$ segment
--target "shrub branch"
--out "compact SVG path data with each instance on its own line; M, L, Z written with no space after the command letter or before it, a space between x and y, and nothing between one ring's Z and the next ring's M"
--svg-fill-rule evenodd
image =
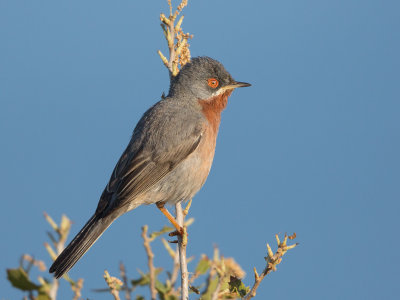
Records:
M176 21L181 12L186 5L187 7L187 0L182 0L175 11L173 11L171 0L168 0L169 10L169 14L168 18L163 12L160 15L161 26L167 43L169 52L169 59L158 49L158 53L165 66L168 68L171 78L176 76L179 72L179 66L181 67L190 61L191 56L190 55L188 39L194 37L188 33L184 33L182 29L182 24L184 16L180 16L177 22Z
M153 253L151 248L150 243L152 239L148 237L147 233L148 231L148 226L146 225L142 227L142 237L144 241L144 246L147 256L148 260L149 274L150 283L149 286L152 300L156 300L157 295L157 291L155 287L155 269L153 261L154 259L154 253Z
M276 235L276 239L278 247L277 251L273 254L271 247L267 243L267 249L268 253L265 259L267 264L260 276L254 266L254 272L255 280L253 286L248 294L244 298L244 300L248 300L256 296L256 292L262 280L272 271L276 271L277 265L281 263L283 255L289 250L295 248L298 244L298 243L291 245L287 245L288 237L290 240L295 239L296 235L295 232L292 236L288 236L285 234L284 240L281 242L278 235Z

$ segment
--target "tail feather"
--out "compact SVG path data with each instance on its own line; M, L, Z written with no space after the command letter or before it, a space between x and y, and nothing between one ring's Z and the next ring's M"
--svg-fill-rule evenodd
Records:
M95 214L89 220L81 230L70 243L57 258L53 263L49 270L50 273L54 273L54 277L58 278L62 276L72 268L75 264L89 249L109 226L113 220L112 218L101 218Z

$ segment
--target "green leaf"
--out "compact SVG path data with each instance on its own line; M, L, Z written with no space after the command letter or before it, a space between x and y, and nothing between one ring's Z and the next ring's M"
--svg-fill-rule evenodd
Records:
M219 279L218 276L213 277L215 278L210 279L209 283L206 290L203 293L201 297L202 300L210 300L212 299L212 295L213 293L216 289L217 288Z
M38 290L41 286L37 285L30 280L27 273L26 273L21 267L17 269L7 269L7 278L14 287L21 290L26 291Z
M149 235L149 238L153 240L154 239L159 236L165 233L172 231L174 229L171 227L165 226L159 231L154 232Z
M131 280L131 284L134 286L143 286L149 284L149 277L147 276L144 276L140 277L141 278Z
M250 290L250 288L245 286L243 282L240 279L233 276L230 276L229 289L230 292L233 293L237 293L240 297L244 297Z
M35 299L39 300L51 300L50 296L48 294L39 292L38 298Z
M168 295L163 299L168 300L179 300L179 298L173 295Z
M136 300L145 300L145 298L143 296L139 295L137 295L135 299Z
M206 273L211 266L211 263L207 256L203 256L196 267L195 272L200 274L202 275Z
M39 293L39 298L40 296L44 299L46 299L48 298L43 298L44 296L48 296L52 287L52 284L47 280L40 276L39 275L38 280L41 285L38 291ZM51 300L49 297L48 299ZM41 295L42 294L44 295Z
M131 284L134 286L144 286L149 284L150 282L150 277L149 273L146 274L142 272L139 269L139 274L140 272L141 276L140 278L131 280ZM156 268L155 272L155 276L157 279L158 274L162 272L163 269L161 268Z
M156 290L161 293L164 294L168 293L168 292L170 289L168 287L158 280L156 280L155 285Z
M175 296L171 295L169 295L170 290L171 292L171 287L169 287L158 280L156 280L155 285L155 287L161 300L178 300Z
M179 300L179 298L178 297L174 295L168 294L168 291L164 292L161 292L161 291L157 289L157 285L156 283L156 288L158 291L158 295L160 300Z

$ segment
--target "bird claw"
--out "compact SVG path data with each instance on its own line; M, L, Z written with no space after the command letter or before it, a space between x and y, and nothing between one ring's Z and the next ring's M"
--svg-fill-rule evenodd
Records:
M183 232L183 229L179 231L178 230L172 231L174 232L170 232L168 235L171 237L176 236L180 235L178 236L182 236Z
M185 235L187 236L188 234L186 229L185 226L184 227L180 227L180 228L172 232L171 232L168 234L170 237L177 236L183 237Z
M180 240L182 241L182 245L185 246L187 245L188 238L188 234L186 228L186 226L182 227L180 227L180 229L169 233L168 235L171 237L176 236L178 236L178 240ZM178 241L170 241L170 243L175 243Z

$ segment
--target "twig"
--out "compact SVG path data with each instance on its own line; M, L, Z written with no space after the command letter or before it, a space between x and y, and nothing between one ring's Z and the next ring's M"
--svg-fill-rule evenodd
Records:
M65 243L67 239L71 225L71 221L64 215L62 215L61 221L59 226L45 211L44 216L47 221L53 229L58 235L58 241L53 237L51 233L49 233L49 237L52 239L53 245L56 251L53 250L48 243L44 243L46 248L53 260L55 260L58 255L62 252L65 247ZM59 288L59 280L53 277L53 281L48 295L52 300L56 300L58 288ZM83 279L79 284L83 285Z
M198 272L194 272L196 273L192 273L192 275L189 279L189 284L192 284L201 274Z
M187 300L189 292L188 275L186 255L187 237L186 226L184 226L184 216L181 204L177 203L175 206L176 210L176 218L177 222L183 229L183 234L178 236L179 259L180 263L181 275L181 300Z
M173 12L171 0L168 0L169 10L169 17L162 13L160 14L161 26L168 45L169 53L169 60L164 56L160 50L158 50L158 53L165 66L168 68L171 79L176 76L179 72L179 65L183 66L185 64L190 61L190 54L188 40L192 35L183 32L181 25L183 20L183 16L180 17L176 24L174 23L184 7L187 6L187 0L182 0L178 6L175 12Z
M124 285L123 289L125 292L125 299L127 300L131 300L131 292L128 285L128 279L127 279L125 267L123 263L121 261L120 266L120 275L122 279Z
M179 250L177 245L175 250L174 251L170 245L171 242L167 241L166 239L162 238L162 242L169 255L170 255L173 261L173 265L172 272L166 272L168 273L167 286L172 287L173 291L174 290L176 289L174 288L178 275L180 266L179 261Z
M71 288L73 290L74 294L73 300L79 300L81 297L81 291L83 287L83 279L81 278L77 280L76 284L72 285Z
M150 283L149 287L150 287L151 298L152 300L156 300L157 292L156 288L155 287L155 270L153 262L154 256L153 252L152 252L150 244L151 240L147 235L148 227L147 225L146 225L142 227L142 237L144 241L144 245L145 249L148 259L149 275L150 279Z
M216 288L212 294L211 300L218 300L220 295L220 291L223 284L229 274L227 267L225 263L225 258L222 256L220 256L219 250L217 246L215 246L214 249L214 255L212 263L212 269L214 269L217 274L218 280L218 282ZM209 273L212 274L212 272Z
M174 286L176 282L178 275L180 266L179 255L179 247L177 246L174 258L173 265L174 263L173 270L171 276L171 285Z
M35 259L35 258L28 254L23 254L21 258L21 266L24 260L25 261L29 263L29 265L26 269L27 273L29 272L28 267L31 268L31 266L34 266L38 268L42 272L46 270L47 268L44 262L40 260Z
M53 280L49 293L49 296L51 300L56 300L57 293L59 286L59 280L54 277Z
M115 300L120 300L119 294L119 290L120 290L123 283L122 281L115 277L111 277L108 272L109 271L105 270L104 275L105 280L108 286L109 286L110 292L113 296Z
M255 281L253 286L250 291L242 300L248 300L256 296L256 292L261 282L265 277L267 275L272 271L276 271L277 265L281 263L282 257L288 250L292 249L298 245L298 243L288 246L287 243L287 239L294 239L296 236L295 232L293 235L288 237L285 233L284 241L280 242L278 235L276 235L277 245L278 243L278 248L275 254L272 251L271 247L267 244L268 255L265 258L267 264L261 275L258 274L256 268L254 268Z

